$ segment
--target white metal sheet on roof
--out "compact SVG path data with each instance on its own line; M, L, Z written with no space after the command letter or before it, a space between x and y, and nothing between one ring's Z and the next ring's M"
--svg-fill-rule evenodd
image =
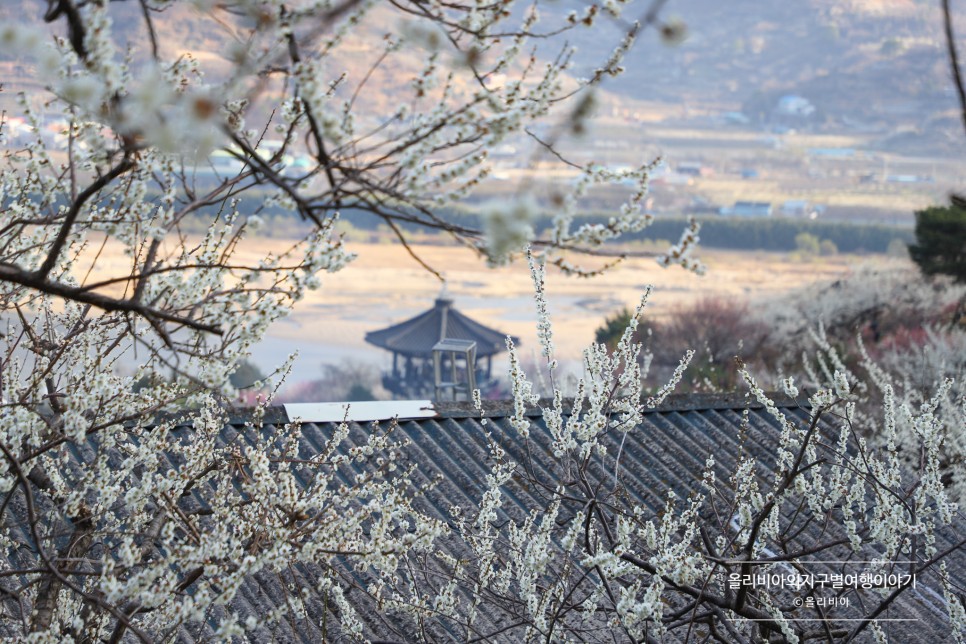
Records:
M289 420L315 423L348 421L359 422L388 420L395 418L401 419L430 418L437 415L431 400L412 400L410 401L381 401L326 403L293 403L284 405Z

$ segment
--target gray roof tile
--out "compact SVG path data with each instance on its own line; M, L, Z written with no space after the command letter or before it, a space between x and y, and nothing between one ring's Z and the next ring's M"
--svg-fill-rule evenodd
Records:
M774 463L779 426L761 407L740 396L677 396L645 415L643 423L625 436L610 436L604 441L612 454L622 448L620 479L630 501L646 506L651 513L661 512L670 489L682 498L697 490L708 454L715 455L717 479L726 485L742 453L758 458L757 474L767 478ZM440 483L414 504L422 511L447 520L451 505L475 506L485 488L485 479L490 467L486 435L488 431L517 463L527 463L537 477L551 481L556 462L550 450L550 434L536 411L530 413L533 424L529 441L524 441L508 423L509 403L487 403L487 427L481 425L478 412L463 403L437 405L435 417L399 420L396 436L410 441L402 450L404 461L418 465L412 480L418 485L426 485L438 474ZM333 609L315 589L325 568L309 563L280 573L261 572L244 584L232 607L244 615L258 615L285 601L296 601L289 587L310 587L304 605L305 617L294 618L252 634L252 641L315 642L326 636L337 642L343 638L335 627L324 633L319 625ZM946 618L935 608L944 602L934 577L922 580L918 591L905 593L888 614L922 621L887 624L896 641L935 641L949 633ZM364 592L367 576L349 564L336 564L337 572L358 587L348 595L365 622L370 638L410 642L416 637L407 623L379 609ZM507 502L500 515L519 519L542 504L536 490L517 479L506 486ZM298 455L307 459L322 452L338 423L303 423ZM390 420L372 424L352 422L343 450L362 443L370 432L387 430ZM250 442L252 430L244 428L245 415L242 411L222 433L222 440ZM959 587L966 587L966 562L961 551L949 559L951 575ZM449 625L437 625L425 634L436 641L460 640L464 636ZM809 414L798 400L780 400L783 411L802 422ZM268 433L289 421L284 409L270 409L267 417L273 424L261 431ZM494 630L511 618L495 611L481 617L481 625ZM614 475L592 460L589 474L593 480L609 483ZM176 639L186 642L199 641L211 634L183 628ZM456 557L466 553L465 545L450 539L439 546ZM490 641L518 642L523 632L510 630ZM954 531L940 533L937 546L941 549L954 543ZM805 530L803 541L819 538L822 526L812 525ZM297 481L308 486L311 475L300 471ZM748 408L748 427L742 432L743 410ZM590 641L601 640L601 633L587 633ZM357 474L367 467L365 463L351 466ZM842 557L852 556L850 551L842 549ZM793 509L783 508L786 518Z

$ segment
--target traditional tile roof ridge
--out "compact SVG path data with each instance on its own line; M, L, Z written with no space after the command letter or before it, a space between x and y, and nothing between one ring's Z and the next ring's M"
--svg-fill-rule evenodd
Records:
M307 422L336 422L344 417L356 422L393 419L406 420L421 418L452 419L480 418L480 412L470 401L422 401L383 401L316 403L298 403L268 407L261 411L263 422L270 424L291 422L297 419ZM644 408L644 413L683 411L700 411L761 409L765 406L754 398L739 392L722 393L692 393L671 395L658 405ZM514 413L513 401L506 399L481 401L484 417L505 416ZM780 408L810 408L807 397L792 398L782 393L765 393ZM240 424L252 418L255 410L250 407L241 407L230 410L231 424ZM542 409L552 407L553 399L543 398L535 405L528 408L526 415L530 417L542 416ZM313 418L310 412L313 408L335 410L322 417ZM561 402L566 413L573 409L574 398L566 398ZM357 414L360 410L367 413Z
M671 395L658 405L647 406L646 399L642 400L644 413L666 412L675 411L760 409L765 407L754 398L738 392L703 394L692 393ZM435 402L435 408L440 418L457 418L478 417L479 413L471 402L460 401L454 402ZM767 396L780 408L810 408L807 397L791 398L782 393L768 393ZM513 400L484 400L482 406L486 415L507 415L513 413ZM533 417L542 415L542 409L551 407L554 403L552 398L542 398L536 405L528 409L527 416ZM562 407L566 412L573 409L574 398L563 398Z

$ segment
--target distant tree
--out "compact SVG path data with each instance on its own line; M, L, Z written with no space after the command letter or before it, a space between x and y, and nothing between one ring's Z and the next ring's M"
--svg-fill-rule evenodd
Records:
M915 212L916 222L915 232L917 243L909 246L909 254L925 275L945 274L953 276L956 282L966 283L966 200L954 194L948 207L932 207Z
M631 318L632 314L629 308L625 307L613 315L605 318L603 325L597 328L595 332L595 342L598 344L603 344L612 349L616 346L619 341Z
M713 296L699 300L688 306L676 309L668 319L654 324L649 344L656 370L654 374L659 382L668 377L669 371L689 349L695 352L689 371L689 381L684 383L685 388L730 390L736 387L740 379L733 365L736 356L749 364L759 365L770 362L773 351L767 344L769 330L754 316L747 303L739 299Z
M680 362L680 358L690 350L694 352L687 374L688 378L680 385L685 389L733 389L739 381L733 363L735 356L754 366L770 365L781 348L771 345L767 327L754 316L747 303L721 297L708 297L688 305L675 308L666 319L650 322L647 330L643 325L636 328L631 338L634 342L641 343L646 350L642 355L642 362L648 362L652 370L648 385L661 385ZM613 351L618 350L618 345L634 314L630 309L625 308L604 319L603 324L595 330L595 341Z
M349 389L345 397L345 401L347 402L370 401L375 399L375 396L369 388L359 383L353 383Z
M832 241L827 239L823 239L819 245L819 254L823 256L830 256L838 254L838 248L836 244Z
M239 362L237 369L233 372L229 378L230 384L235 388L240 389L252 387L256 382L263 381L266 377L259 367L249 360L244 359Z
M806 255L817 255L820 251L820 242L818 237L810 233L803 232L795 235L795 243L797 250Z
M285 402L348 402L367 401L389 399L389 394L381 387L381 376L378 368L371 364L346 358L341 363L322 365L322 377L311 381L297 383L285 389L279 399Z

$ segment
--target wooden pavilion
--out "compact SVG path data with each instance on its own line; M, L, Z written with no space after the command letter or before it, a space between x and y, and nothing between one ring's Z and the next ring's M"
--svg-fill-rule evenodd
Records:
M505 340L506 334L476 322L454 308L452 299L441 295L430 309L410 319L380 330L367 333L364 339L369 343L391 352L393 356L392 371L383 375L383 386L396 396L413 398L432 395L437 382L434 372L434 347L448 340L470 341L475 343L474 370L475 382L485 385L492 377L492 356L506 350ZM453 355L442 355L443 371L456 367L450 361L456 361Z

